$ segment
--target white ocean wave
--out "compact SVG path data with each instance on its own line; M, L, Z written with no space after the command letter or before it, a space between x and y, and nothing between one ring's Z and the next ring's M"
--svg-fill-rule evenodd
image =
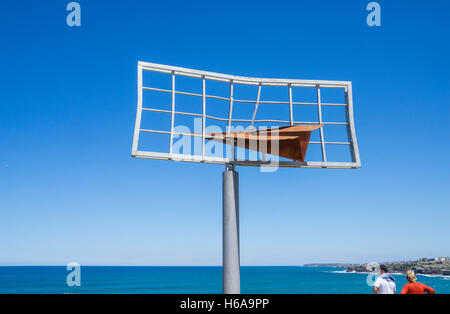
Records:
M445 280L450 280L450 276L444 275L435 275L421 274L417 274L417 276L429 277L434 278L443 278Z
M323 271L329 273L349 274L361 274L368 275L372 274L376 275L376 273L368 272L358 272L354 271L348 272L345 270L342 270L338 271ZM431 277L434 278L441 278L444 280L450 280L450 276L444 275L435 275L421 274L417 274L417 276ZM390 273L391 275L400 276L405 276L405 274L401 273Z
M348 272L345 270L341 270L343 271L323 271L329 273L333 273L350 274L374 274L376 273L362 272L358 272L354 271Z

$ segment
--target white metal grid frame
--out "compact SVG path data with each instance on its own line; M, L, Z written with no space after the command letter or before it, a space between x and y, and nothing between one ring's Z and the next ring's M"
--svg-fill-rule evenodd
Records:
M356 169L361 167L360 158L355 129L353 110L352 83L347 81L334 81L287 79L255 78L229 75L177 67L145 62L138 62L138 104L132 152L133 157L138 158L220 164L232 164L242 166L274 167L273 163L262 160L236 160L232 158L222 158L205 155L206 127L206 120L210 119L227 123L227 132L232 123L248 123L252 126L256 123L273 123L289 125L337 125L346 126L348 141L343 142L326 141L323 128L320 129L320 141L311 141L309 145L320 145L322 153L322 160L301 162L295 161L277 161L277 167L307 168ZM169 151L165 153L139 150L139 139L141 133L165 134L170 136ZM173 153L173 143L174 135L181 136L202 137L201 155L190 155ZM142 115L145 111L171 114L170 132L161 130L145 129L141 128ZM257 120L256 115L261 104L284 104L289 105L289 120ZM190 134L175 132L174 120L176 115L181 115L202 118L202 134ZM171 94L171 110L166 110L144 107L143 100L143 94L145 90ZM176 95L187 95L202 98L202 114L176 111ZM167 90L143 85L143 71L163 73L171 76L172 88ZM289 97L289 101L261 101L261 89L265 86L277 86L286 87ZM326 145L346 145L350 147L351 162L334 162L327 159ZM176 90L176 76L196 78L202 80L202 94ZM318 120L311 122L294 121L293 106L318 106ZM228 117L219 117L206 114L207 99L216 99L228 101ZM311 87L316 89L317 95L317 102L293 102L292 91L294 87ZM322 103L320 91L324 88L332 88L343 89L345 93L345 103L341 104L335 103ZM251 85L258 86L257 100L245 100L234 98L234 84ZM326 106L338 106L345 107L345 122L333 122L323 121L322 110ZM206 94L206 84L208 80L228 83L230 87L229 98ZM235 103L250 103L255 105L254 112L251 119L233 119L233 107Z

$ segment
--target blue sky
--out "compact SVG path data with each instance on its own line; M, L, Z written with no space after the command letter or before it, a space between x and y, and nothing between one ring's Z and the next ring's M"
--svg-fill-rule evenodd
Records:
M161 161L139 160L130 158L136 106L136 65L138 60L246 76L339 80L353 81L356 123L363 167L358 171L286 169L264 174L253 168L239 168L241 179L241 256L243 265L295 265L312 262L358 262L396 260L450 254L449 150L450 60L448 1L379 1L382 8L382 27L371 28L366 25L366 1L160 1L79 1L82 9L82 28L71 28L66 25L66 1L19 1L3 0L0 14L0 265L64 265L73 261L86 265L221 265L221 166L181 164Z

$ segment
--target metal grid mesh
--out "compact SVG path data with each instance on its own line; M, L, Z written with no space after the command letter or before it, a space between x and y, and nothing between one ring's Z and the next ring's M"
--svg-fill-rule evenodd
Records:
M207 120L226 123L226 132L230 132L234 124L245 123L252 128L257 124L266 124L279 126L308 125L341 126L346 128L347 141L326 141L323 127L319 131L319 140L311 140L310 145L319 145L321 149L321 160L310 160L303 162L284 160L277 161L277 166L284 167L319 168L334 168L353 169L361 167L353 116L352 89L351 82L274 79L262 79L234 76L182 68L149 63L139 62L138 67L138 107L132 153L133 157L194 162L226 164L232 163L245 166L273 166L272 162L267 162L265 156L260 160L237 160L231 156L219 157L206 155L205 146L207 139ZM142 133L170 135L167 152L159 152L148 150L140 150L139 140ZM174 136L185 136L201 138L201 155L174 153ZM170 131L142 127L142 117L145 112L160 113L170 115ZM285 105L289 107L289 116L285 119L257 119L258 113L262 105ZM144 104L143 91L150 91L171 95L170 109L162 109L154 108L149 104ZM143 85L143 73L146 71L162 73L170 77L171 87L166 89ZM175 121L176 116L183 116L201 119L201 132L176 132ZM177 99L179 95L189 96L201 99L202 103L202 113L197 113L177 110ZM201 93L196 93L177 90L177 80L178 76L198 79L201 83ZM317 110L317 118L313 121L295 120L294 110L295 106L314 106ZM265 87L285 87L288 100L262 100L262 92ZM327 154L327 146L343 146L349 147L349 161L333 161ZM316 102L302 102L294 101L293 92L295 88L314 88L316 93ZM322 89L340 89L344 91L345 103L336 103L322 102ZM323 110L327 107L343 107L345 111L345 121L336 122L324 121ZM235 98L235 85L255 86L258 90L254 100ZM227 103L227 116L222 116L207 114L208 100L219 100ZM207 93L207 85L209 81L223 82L228 85L229 93L226 97ZM253 106L253 113L246 119L234 118L235 108L239 104L245 104Z

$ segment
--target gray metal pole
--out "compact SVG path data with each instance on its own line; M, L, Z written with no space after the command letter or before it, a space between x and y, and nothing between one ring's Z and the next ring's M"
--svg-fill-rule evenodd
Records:
M224 294L240 294L240 254L239 231L239 174L234 169L234 167L228 166L226 170L223 174L223 290Z

